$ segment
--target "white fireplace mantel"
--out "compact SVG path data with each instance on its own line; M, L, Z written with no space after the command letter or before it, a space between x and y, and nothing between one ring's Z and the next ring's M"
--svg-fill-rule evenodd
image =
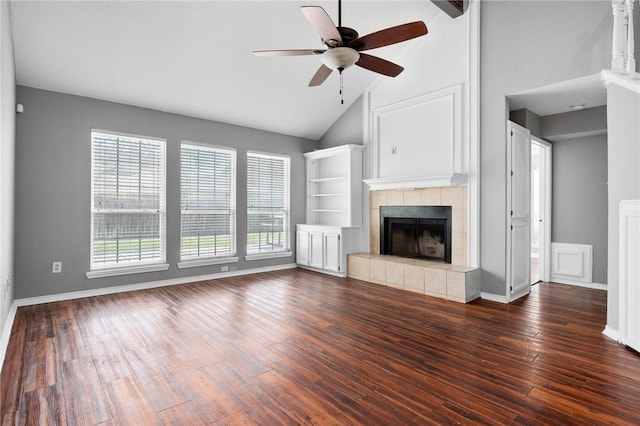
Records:
M367 179L362 181L368 185L370 191L396 189L412 189L433 187L459 186L467 184L468 175L463 173L452 173L440 175L415 177L413 176L405 177L381 178Z

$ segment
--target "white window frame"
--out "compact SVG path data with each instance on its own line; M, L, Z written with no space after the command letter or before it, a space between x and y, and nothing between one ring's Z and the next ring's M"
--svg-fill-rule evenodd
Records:
M236 197L237 193L236 188L237 160L236 150L233 148L183 140L180 147L181 181L180 180L181 196L181 221L180 244L180 261L177 268L185 268L237 262L239 259L236 255ZM231 198L230 203L230 209L228 213L230 216L230 234L229 238L230 250L229 254L217 255L213 254L204 255L188 256L183 253L183 230L182 221L183 215L209 213L220 213L216 210L183 209L183 198L184 186L182 170L183 162L183 148L202 150L210 152L218 152L231 155L231 169L229 193Z
M291 157L287 155L278 154L254 151L247 151L247 226L247 234L245 240L246 253L245 260L250 261L284 257L288 257L292 255L290 248L291 240L291 211L290 204L291 182ZM249 251L249 237L250 233L249 224L249 217L253 214L262 212L266 214L272 214L273 210L268 211L254 208L249 205L249 186L250 182L249 175L249 158L253 156L256 157L262 157L270 159L281 159L285 161L285 188L283 188L285 195L284 199L286 204L282 210L284 218L283 225L283 235L282 239L283 245L282 249L258 251Z
M91 203L90 210L91 214L90 245L90 257L89 261L90 271L86 273L87 278L97 278L138 273L167 270L169 266L166 262L166 139L95 129L91 129ZM138 208L115 209L95 208L95 181L96 177L94 135L104 135L110 137L134 139L158 143L161 149L160 170L158 183L160 188L158 195L158 208L153 210ZM94 254L95 244L95 215L108 213L142 213L146 214L153 213L158 213L159 256L153 259L130 261L100 262L95 262Z

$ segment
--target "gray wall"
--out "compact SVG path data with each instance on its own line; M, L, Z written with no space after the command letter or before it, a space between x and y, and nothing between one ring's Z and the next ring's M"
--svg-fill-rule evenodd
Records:
M606 134L607 130L607 107L605 105L597 107L589 108L579 111L575 111L550 115L543 117L540 124L541 130L541 137L549 141L554 142L560 140L581 137Z
M541 137L541 128L540 117L533 112L527 109L519 109L521 110L510 111L510 120L528 129L533 137L534 136Z
M482 292L506 296L506 123L509 111L506 96L527 90L599 72L609 67L611 58L612 18L610 2L576 1L490 1L481 3L481 47L480 58L481 126L480 147L481 165L480 262L482 270Z
M363 144L363 98L361 95L341 116L325 133L319 141L319 148L328 148L345 144Z
M607 235L608 229L607 211L607 138L603 135L557 141L553 143L552 232L552 242L593 245L593 283L607 283Z
M21 298L210 274L220 272L220 265L178 270L176 265L179 259L180 221L180 198L179 151L181 139L237 148L237 246L241 261L235 265L239 270L294 263L296 257L244 262L246 231L246 151L251 150L290 155L292 180L291 197L291 223L293 232L296 223L304 223L304 205L295 201L304 199L305 187L303 153L317 148L318 144L314 141L109 102L18 86L17 101L25 105L25 113L18 116L16 150L16 297ZM93 128L147 136L165 138L167 142L167 263L171 264L168 271L89 280L84 276L89 267L90 223L90 132ZM62 273L51 274L51 261L62 261ZM295 252L294 237L290 245Z
M10 14L10 3L3 0L0 4L0 134L0 335L3 329L9 309L13 300L14 292L13 278L14 274L14 164L15 142L15 73ZM0 367L3 362L0 358ZM4 348L0 348L1 354ZM10 286L6 287L9 281Z

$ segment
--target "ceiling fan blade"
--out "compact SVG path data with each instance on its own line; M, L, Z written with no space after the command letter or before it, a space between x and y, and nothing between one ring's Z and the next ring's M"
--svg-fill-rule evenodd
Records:
M329 68L323 64L320 67L312 78L310 82L309 83L309 87L312 87L321 85L327 78L332 72L332 69Z
M302 6L301 9L306 18L311 25L320 35L325 44L332 47L341 46L343 45L342 38L335 24L323 8L319 6Z
M363 36L352 41L348 46L358 51L368 50L386 46L402 42L427 34L428 31L425 23L421 21L417 21L385 29Z
M286 56L297 56L314 55L318 55L322 54L326 50L318 49L294 49L290 50L272 50L252 51L255 56L263 57Z
M401 73L404 69L403 67L391 62L378 57L362 53L360 53L360 58L355 64L361 67L377 73L392 77L395 77Z

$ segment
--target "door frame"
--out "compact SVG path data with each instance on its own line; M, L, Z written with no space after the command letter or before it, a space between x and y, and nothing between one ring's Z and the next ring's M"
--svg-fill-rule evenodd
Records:
M541 183L540 187L542 192L541 203L541 209L544 231L541 238L540 253L540 258L539 256L541 274L540 275L541 281L549 282L551 274L551 239L552 217L552 144L538 137L531 135L531 145L536 145L543 150L543 154L541 158L543 164L540 177Z

